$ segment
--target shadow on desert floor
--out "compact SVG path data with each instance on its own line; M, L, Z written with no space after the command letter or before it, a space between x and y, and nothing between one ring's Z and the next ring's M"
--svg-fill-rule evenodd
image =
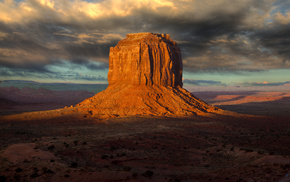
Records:
M199 181L215 181L219 182L226 181L277 181L288 178L290 167L289 138L290 134L288 120L261 117L247 116L236 117L232 116L199 116L186 118L134 117L109 119L105 122L87 122L68 117L37 120L1 122L0 127L0 144L1 148L0 155L0 178L9 181L23 180L28 181L97 181L188 181L192 180Z

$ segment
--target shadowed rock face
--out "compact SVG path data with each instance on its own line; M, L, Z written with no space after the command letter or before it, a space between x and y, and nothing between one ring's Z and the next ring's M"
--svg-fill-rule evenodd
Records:
M165 34L145 33L139 33L135 34L128 34L126 38L122 40L114 47L110 48L108 77L109 85L107 89L86 100L75 106L78 111L86 112L93 116L100 117L130 116L133 115L162 115L171 116L196 115L208 112L216 112L218 109L207 104L182 88L182 60L180 50L175 42L171 40L169 35Z

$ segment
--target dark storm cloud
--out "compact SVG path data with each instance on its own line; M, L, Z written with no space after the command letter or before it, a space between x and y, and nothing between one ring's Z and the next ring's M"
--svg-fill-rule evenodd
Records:
M242 8L239 12L232 13L222 12L214 12L207 16L201 19L195 19L194 16L189 14L189 17L186 17L186 15L180 15L176 17L167 17L160 14L148 14L148 12L141 12L139 16L144 17L144 22L146 22L146 19L150 19L149 23L149 27L157 31L163 28L165 32L172 33L177 38L183 40L195 40L199 42L206 42L214 37L230 33L234 33L242 20L242 16L243 17L245 13Z
M2 24L3 30L5 30L5 37L0 38L0 49L2 48L0 55L0 64L7 67L16 68L34 69L40 71L45 71L44 66L54 63L58 59L63 59L78 63L80 58L85 61L79 62L83 65L87 65L91 69L102 69L108 66L105 64L98 68L94 65L89 63L89 60L102 61L107 61L110 47L116 45L120 38L112 38L100 43L96 41L101 39L101 36L91 35L89 39L78 37L79 34L85 36L88 32L77 32L76 30L54 25L49 26L42 23L37 24L33 23L34 24L29 24L29 28L25 27L14 26L13 28ZM57 34L68 30L70 31L63 34ZM86 64L82 64L86 61Z
M4 23L0 21L0 28L1 32L8 33L12 32L12 29Z
M256 32L255 33L252 37L254 39L270 51L275 54L280 55L288 59L290 58L290 48L289 50L290 42L290 33L289 35L290 29L290 24L285 25L273 24L271 28L263 30Z
M104 58L108 58L109 52L110 47L111 47L116 44L94 44L82 43L82 45L78 45L72 44L64 45L64 50L71 55L71 56L74 61L74 57L88 57L88 58L92 57Z
M108 63L98 62L98 64L95 63L97 62L94 62L90 61L85 58L73 58L75 59L70 60L74 63L78 65L81 65L91 70L102 70L107 69L109 68L109 64Z
M180 41L179 45L182 51L182 55L185 59L188 57L203 55L209 47L207 43L214 38L221 35L227 35L234 34L236 30L242 16L240 15L233 16L227 15L222 14L224 13L217 13L211 18L209 17L205 19L200 20L196 20L192 19L185 20L181 17L171 19L170 17L159 17L157 14L156 17L150 17L155 20L152 22L149 31L151 28L158 32L163 29L165 29L161 32L165 32L171 34L173 39ZM224 16L229 16L225 19Z
M58 1L48 0L28 0L26 1L8 1L0 4L1 15L0 20L0 66L45 72L47 65L57 64L62 60L68 60L75 65L84 66L89 69L98 70L107 68L109 48L116 45L127 33L144 32L168 33L177 42L181 49L184 62L184 69L188 71L222 72L255 71L282 68L290 68L288 47L290 42L289 31L290 18L282 7L286 2L267 0L220 0L212 1L204 0L196 1L192 0L174 1L169 0L157 1L120 0L92 1L74 1L62 0ZM102 62L106 64L94 64L94 62Z
M237 71L241 70L246 71L251 71L281 68L278 62L282 59L279 52L287 52L287 50L281 49L275 53L275 51L267 53L267 45L264 49L263 41L257 39L261 30L266 31L271 28L268 26L261 27L265 23L262 18L271 12L272 5L271 1L239 1L230 2L228 1L222 5L230 7L231 8L223 8L219 7L211 10L207 7L203 10L181 13L175 16L170 16L155 12L149 8L136 12L137 19L145 25L144 30L168 33L172 35L173 39L178 40L182 52L182 56L184 60L184 68L188 71ZM202 11L206 11L206 15L201 15ZM278 28L284 29L284 26L278 26ZM282 41L280 46L283 47ZM268 49L273 49L270 46ZM218 41L222 39L224 41Z

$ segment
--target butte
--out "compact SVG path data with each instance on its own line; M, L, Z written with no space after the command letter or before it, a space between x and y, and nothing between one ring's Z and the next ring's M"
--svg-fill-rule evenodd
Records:
M186 90L182 88L182 71L183 67L181 53L179 48L176 42L172 40L168 34L146 33L137 33L135 34L128 34L126 38L118 42L116 46L110 48L109 61L109 66L108 79L109 85L106 90L99 93L92 97L85 100L74 107L78 112L87 113L93 117L111 117L140 115L163 116L176 116L199 115L206 113L214 113L221 109L209 105Z

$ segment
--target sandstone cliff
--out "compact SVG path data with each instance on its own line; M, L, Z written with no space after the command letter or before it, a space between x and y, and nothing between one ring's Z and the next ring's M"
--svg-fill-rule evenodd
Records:
M128 34L126 39L121 40L116 47L111 47L109 58L109 67L108 80L110 85L118 85L123 84L136 86L141 85L152 86L152 85L176 87L177 86L182 86L182 61L180 51L175 42L171 40L169 35L164 34L142 33L137 34Z
M171 40L169 35L165 34L145 33L138 33L136 34L128 34L126 38L122 40L114 47L110 48L108 77L109 85L106 90L92 97L85 100L76 106L76 110L89 113L89 115L97 117L107 116L111 117L118 116L145 115L165 115L169 116L196 115L207 112L214 112L219 109L207 104L182 88L182 60L180 50L175 42Z

